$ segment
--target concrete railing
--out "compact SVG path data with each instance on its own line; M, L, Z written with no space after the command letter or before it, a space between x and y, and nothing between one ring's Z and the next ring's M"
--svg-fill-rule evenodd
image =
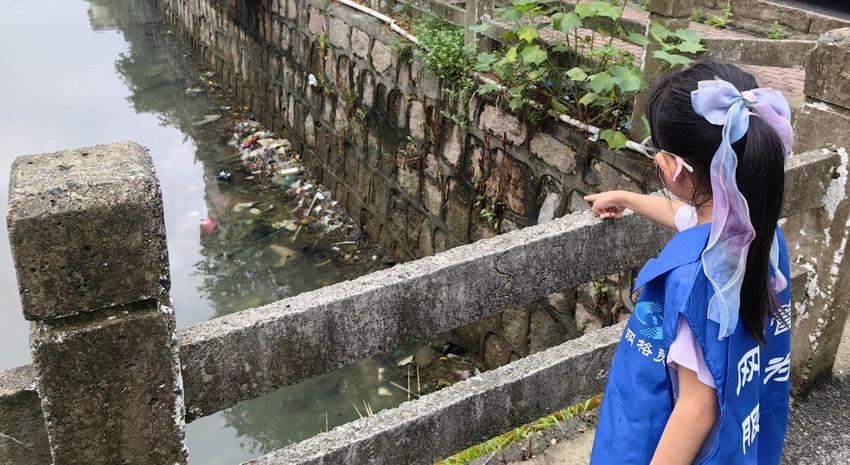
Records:
M589 280L638 266L661 248L671 233L633 214L611 224L581 212L267 305L212 320L183 330L176 330L168 296L169 285L161 195L149 154L137 144L127 143L19 158L13 166L8 222L25 317L32 322L33 365L0 373L0 464L185 464L184 423L402 344L431 336ZM383 463L426 464L601 391L622 326L614 326L581 337L370 417L358 420L253 461L258 464ZM813 149L816 141L849 145L850 111L846 82L827 79L847 71L850 30L828 33L808 59L807 105L798 117L799 146L812 149L788 158L784 216L811 215L822 228L791 239L790 250L805 250L812 255L798 257L793 281L796 289L795 380L810 380L824 374L850 307L848 261L847 150Z
M139 464L158 456L156 463L183 463L183 404L189 421L374 354L486 317L511 305L530 302L554 291L635 266L655 254L670 234L635 214L615 223L603 223L586 212L475 243L346 282L172 332L171 312L157 302L165 300L167 289L159 274L136 274L153 276L160 290L137 287L137 297L82 304L52 291L88 282L91 292L126 285L130 269L103 272L99 267L121 267L119 260L161 248L159 236L151 232L163 231L158 189L146 152L132 143L21 158L14 168L9 222L14 253L23 288L26 316L32 320L35 366L4 373L0 390L0 417L4 436L15 438L3 463L39 463L17 458L48 457L44 437L49 438L55 463L114 463L121 460ZM363 419L260 459L256 463L340 463L361 453L382 451L377 463L428 463L602 390L612 352L621 330L618 325L577 339L371 417ZM785 214L820 208L840 158L834 151L819 149L789 159ZM115 221L122 225L121 249L109 243L115 237L81 237L87 231L102 230ZM119 220L111 210L125 211L144 204L148 222ZM138 421L150 421L153 408L160 423L147 435L138 433ZM62 223L64 234L33 236L31 232ZM43 254L59 264L53 270L33 265ZM109 254L85 259L95 246ZM46 309L65 316L45 320ZM133 434L133 441L114 441L114 437ZM28 280L25 274L35 269L40 275ZM46 437L43 432L42 410L48 426ZM115 160L114 165L104 170L104 160ZM171 363L179 352L180 366Z

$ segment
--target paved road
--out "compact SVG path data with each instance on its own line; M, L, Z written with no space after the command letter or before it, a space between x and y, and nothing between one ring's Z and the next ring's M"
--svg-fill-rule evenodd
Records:
M793 410L786 437L785 455L783 465L850 465L850 415L848 415L848 399L850 399L850 377L841 377L821 386L807 398L797 400Z

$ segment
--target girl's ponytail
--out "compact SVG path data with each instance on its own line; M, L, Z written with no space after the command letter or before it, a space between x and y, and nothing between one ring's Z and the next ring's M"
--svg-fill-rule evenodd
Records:
M743 147L734 147L738 155L737 182L740 190L748 204L751 223L756 235L749 247L746 264L746 270L741 291L740 315L743 325L758 341L763 343L767 312L771 313L780 322L785 321L779 314L776 294L770 278L770 251L775 235L776 226L781 214L784 189L784 151L782 142L772 127L761 118L752 115L746 137L739 142Z

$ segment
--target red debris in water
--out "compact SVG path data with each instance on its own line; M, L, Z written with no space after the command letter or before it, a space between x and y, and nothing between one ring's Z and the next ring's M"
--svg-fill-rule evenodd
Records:
M200 227L202 235L212 235L215 231L217 227L217 223L213 219L209 218L205 218L205 219L201 221Z
M255 135L253 135L247 139L241 146L241 148L245 149L253 147L259 139L259 136Z

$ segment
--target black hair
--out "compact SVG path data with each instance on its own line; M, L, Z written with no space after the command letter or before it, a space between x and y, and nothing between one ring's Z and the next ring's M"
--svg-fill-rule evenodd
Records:
M738 157L736 176L738 187L748 203L751 222L756 235L749 248L741 294L740 317L744 326L759 342L763 342L767 314L772 314L780 321L778 301L769 277L769 257L776 226L781 214L784 189L784 147L778 134L762 118L750 116L748 132L743 138L732 145ZM735 65L702 60L683 70L665 75L656 82L648 96L646 113L655 147L683 158L695 169L690 175L695 188L691 203L698 208L711 202L710 164L722 140L722 127L710 123L694 111L691 101L691 92L697 89L698 82L718 78L729 82L742 92L758 87L756 78Z

